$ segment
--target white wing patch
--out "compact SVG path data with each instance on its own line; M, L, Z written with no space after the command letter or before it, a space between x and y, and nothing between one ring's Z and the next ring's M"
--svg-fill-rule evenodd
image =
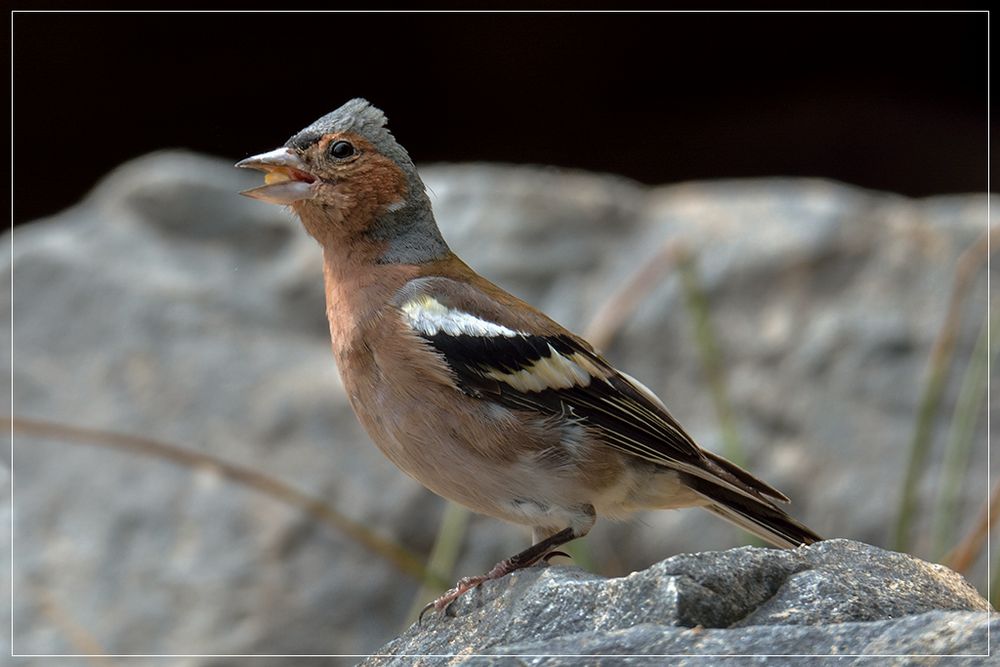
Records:
M562 354L549 343L547 356L530 361L515 371L503 370L490 366L488 359L475 371L487 377L500 381L521 392L538 392L588 386L594 377L607 378L605 374L590 360L580 353ZM488 321L466 312L445 306L431 296L422 295L403 304L401 308L408 325L421 334L427 336L435 336L441 333L450 336L472 336L481 338L500 337L510 338L521 337L529 338L530 334Z
M441 332L451 336L466 335L484 337L500 336L511 337L524 334L501 325L477 317L459 310L446 307L431 296L422 296L403 304L402 309L411 328L425 335L433 336Z
M519 370L512 373L491 369L485 374L489 377L504 382L519 391L526 393L557 389L568 389L574 386L587 387L591 381L591 375L577 362L578 354L565 356L549 345L549 356L542 358Z

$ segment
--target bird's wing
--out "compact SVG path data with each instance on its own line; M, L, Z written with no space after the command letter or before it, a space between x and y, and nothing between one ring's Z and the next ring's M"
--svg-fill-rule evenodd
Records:
M456 386L468 395L496 402L511 409L532 411L547 415L562 415L586 424L599 432L604 442L627 453L729 487L735 492L760 499L761 494L775 500L787 500L781 493L741 470L746 480L716 462L717 458L701 450L649 389L613 367L582 340L537 311L487 283L492 293L478 286L441 277L425 277L409 282L394 301L408 325L441 356L454 375Z

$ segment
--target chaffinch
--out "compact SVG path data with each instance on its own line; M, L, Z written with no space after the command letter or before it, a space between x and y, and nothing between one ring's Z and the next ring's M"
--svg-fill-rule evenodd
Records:
M242 160L236 166L266 171L265 185L241 194L275 204L290 205L308 232L322 245L327 312L334 356L352 407L373 441L394 464L435 493L478 512L533 528L533 545L480 576L465 578L431 605L440 610L470 588L543 560L562 544L587 534L598 516L621 518L638 509L701 506L777 546L793 547L822 539L777 506L789 498L733 463L700 448L649 389L608 362L586 342L529 305L476 274L449 249L436 224L424 186L408 154L387 129L385 114L362 99L354 99L295 134L281 148Z

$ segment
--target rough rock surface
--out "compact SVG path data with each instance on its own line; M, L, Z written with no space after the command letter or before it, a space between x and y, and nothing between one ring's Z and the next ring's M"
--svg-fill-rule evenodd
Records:
M536 567L488 584L456 601L446 615L432 614L381 649L365 665L405 665L416 655L658 655L822 655L981 654L985 661L987 625L996 633L1000 621L983 598L958 575L944 567L848 540L832 540L790 551L746 547L724 551L675 556L623 578L608 579L569 567ZM522 664L559 664L560 658L520 658ZM481 664L511 664L508 658L494 658Z
M823 534L887 545L929 350L943 318L956 259L984 231L987 197L972 195L913 200L823 181L778 179L684 184L650 189L615 177L524 167L457 165L423 169L442 229L455 250L483 273L578 331L638 267L676 238L698 255L698 269L727 374L730 403L749 467L793 498L792 512ZM355 424L330 356L317 247L286 212L234 194L260 181L227 162L179 152L143 157L114 171L78 206L2 237L0 274L8 276L13 241L14 357L1 345L3 375L14 369L14 412L21 417L146 436L207 453L284 480L419 553L429 552L442 504L383 459ZM57 438L23 435L15 439L14 637L17 653L369 653L400 631L417 584L353 541L287 505L202 470ZM722 441L678 277L668 270L604 350L611 359L656 390L703 446L718 450ZM584 542L602 574L622 575L674 554L746 544L746 537L702 511L648 513L630 524L601 523ZM526 531L486 518L474 518L455 575L477 573L526 544ZM965 532L988 488L984 444L973 452L955 535ZM957 341L956 359L967 360L985 302L984 279L978 275ZM935 452L921 500L933 499L940 456ZM943 415L951 415L957 388L954 378L946 388ZM10 316L10 292L0 288L0 317ZM0 569L8 571L9 546L0 543ZM927 534L925 514L916 533ZM10 512L6 487L0 503Z

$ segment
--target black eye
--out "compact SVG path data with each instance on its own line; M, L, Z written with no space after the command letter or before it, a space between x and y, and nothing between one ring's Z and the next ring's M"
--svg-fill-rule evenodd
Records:
M344 159L355 154L356 150L352 144L346 141L336 141L329 146L328 151L331 156L337 159Z

